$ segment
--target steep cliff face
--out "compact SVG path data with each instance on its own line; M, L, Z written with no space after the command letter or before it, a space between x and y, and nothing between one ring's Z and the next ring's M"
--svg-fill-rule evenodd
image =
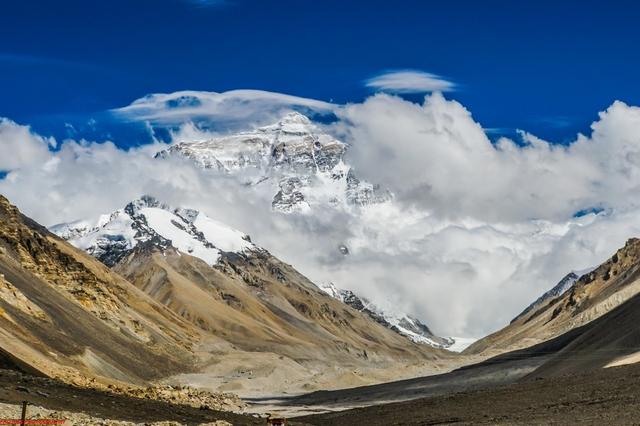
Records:
M190 348L198 337L198 331L173 313L153 300L91 257L60 239L24 216L4 198L0 196L0 350L16 364L29 371L36 371L46 375L71 376L86 375L137 383L174 373L191 370L194 362Z
M527 347L555 337L588 323L606 314L633 297L640 292L640 239L632 238L607 261L576 279L569 275L547 295L536 302L517 317L506 327L480 340L469 347L464 353L489 355Z

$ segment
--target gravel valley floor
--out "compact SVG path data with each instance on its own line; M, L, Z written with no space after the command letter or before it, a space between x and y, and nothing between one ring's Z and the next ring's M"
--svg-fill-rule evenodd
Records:
M640 365L635 364L599 370L579 375L545 379L524 379L516 383L480 390L471 390L395 403L374 405L348 410L323 413L290 419L288 425L390 425L489 424L512 425L551 424L625 425L640 424ZM155 422L167 422L162 424L213 424L217 421L224 421L234 425L265 425L265 419L244 415L109 394L105 392L81 388L27 376L17 378L14 373L0 370L0 417L17 416L20 401L27 400L31 403L30 413L38 414L42 418L68 418L71 424L151 424ZM330 410L346 409L334 404ZM347 391L334 391L337 397ZM398 384L388 384L395 388ZM323 393L323 401L328 396Z
M365 407L344 411L300 417L295 420L316 425L430 425L453 424L468 425L477 424L524 425L636 425L640 424L640 365L629 365L593 371L585 374L546 379L525 380L512 384L485 390L469 391L403 402Z

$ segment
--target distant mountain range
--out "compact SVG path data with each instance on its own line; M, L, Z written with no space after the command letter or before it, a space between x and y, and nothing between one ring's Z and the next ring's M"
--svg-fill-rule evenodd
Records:
M345 158L348 146L322 130L302 114L293 111L274 124L243 132L203 140L179 142L157 153L155 157L159 161L173 157L185 159L212 173L212 179L217 174L236 177L245 183L267 193L270 198L273 212L286 214L291 213L314 214L314 207L354 210L365 209L370 205L389 202L394 198L388 190L359 179ZM202 259L210 265L215 265L222 251L230 253L263 250L251 243L248 236L208 217L204 213L181 207L169 207L149 196L145 196L115 211L101 216L53 226L50 230L108 265L113 267L139 244L151 241L160 248L172 246L180 251ZM416 342L444 348L451 346L454 340L436 336L418 319L404 313L387 313L367 301L367 310L373 319ZM344 256L349 253L349 248L341 243L339 250Z
M121 208L97 217L56 225L48 230L21 214L7 199L0 198L0 365L76 382L86 376L100 380L142 384L161 379L199 380L218 390L262 392L272 386L291 392L364 385L399 377L398 368L409 376L412 367L433 372L489 357L484 366L496 367L505 360L516 366L517 376L534 371L543 376L575 371L578 365L590 368L637 361L636 341L640 341L634 328L640 287L640 239L631 239L607 261L592 270L571 272L521 312L508 326L471 344L460 356L450 351L464 348L469 340L436 336L425 323L410 314L383 308L359 294L329 282L319 286L254 242L248 235L189 207L169 205L151 196L142 196ZM200 141L181 142L155 155L159 162L176 155L212 172L234 176L268 193L274 214L314 214L316 207L363 211L393 200L393 195L379 186L359 180L345 161L346 145L319 130L306 117L293 112L275 124L247 132ZM337 250L346 257L350 249L342 243Z
M276 386L280 391L302 391L363 385L398 377L398 366L453 366L476 360L488 360L447 374L432 382L460 386L460 376L467 383L507 383L525 377L555 376L638 362L640 277L640 239L631 239L607 261L585 274L571 273L519 315L507 327L472 344L460 356L440 348L458 344L450 339L434 336L426 325L408 315L385 312L352 292L328 284L321 289L243 234L194 210L171 207L149 196L135 200L120 210L96 219L55 226L56 231L83 249L78 249L23 215L5 199L0 197L0 366L33 374L55 377L71 383L89 385L93 382L143 384L162 379L186 380L220 390L234 389L246 395ZM87 255L84 250L110 264L110 268Z

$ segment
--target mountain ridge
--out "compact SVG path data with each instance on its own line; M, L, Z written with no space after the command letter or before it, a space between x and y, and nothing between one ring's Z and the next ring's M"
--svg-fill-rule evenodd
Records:
M391 313L373 304L365 298L359 296L349 290L339 289L332 283L320 285L321 290L357 310L365 313L377 322L417 343L425 344L439 348L446 349L452 346L455 342L454 338L437 336L424 324L416 318L404 313Z
M589 323L613 310L640 292L640 238L630 238L615 254L597 267L582 275L568 286L564 291L533 304L533 308L526 310L507 326L477 341L465 350L463 354L481 354L490 355L528 347L551 339ZM562 280L556 287L565 285ZM569 275L569 281L574 281L573 276Z
M111 269L136 287L203 333L195 350L203 360L203 370L196 373L175 376L181 383L196 384L218 391L263 392L274 381L284 389L297 392L318 388L364 384L387 379L416 369L439 372L456 356L439 348L417 343L346 304L329 296L303 275L262 248L250 242L249 237L194 210L169 206L151 197L144 197L100 219L77 222L71 225L56 225L55 230L80 247L112 263ZM254 374L246 374L246 365L253 365ZM282 369L290 372L284 376L278 372ZM220 238L220 229L226 237ZM110 244L116 254L110 253Z
M102 215L95 220L82 220L66 224L59 224L52 227L51 231L94 256L110 267L114 267L138 246L144 244L156 246L161 252L172 246L181 252L200 258L211 266L216 265L223 254L261 253L266 254L266 250L252 243L250 237L215 220L196 210L182 207L173 207L150 196L146 195L109 214ZM324 286L318 286L321 290L359 311L363 311L375 321L414 342L424 344L438 348L447 348L453 344L453 339L436 336L418 319L403 313L389 313L375 306L365 299L356 296L347 290L335 290L333 294ZM351 293L349 298L341 297L341 292ZM367 307L356 305L366 303Z
M91 257L71 246L24 216L4 198L0 196L0 332L0 349L19 363L44 375L80 378L82 374L103 379L139 383L173 372L190 371L196 364L189 347L198 339L198 331Z

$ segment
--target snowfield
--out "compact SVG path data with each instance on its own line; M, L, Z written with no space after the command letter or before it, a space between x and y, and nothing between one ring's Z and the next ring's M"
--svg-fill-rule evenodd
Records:
M221 252L240 252L259 248L252 244L247 235L210 218L203 213L195 210L171 207L161 203L152 197L145 196L128 204L124 209L120 209L108 215L102 215L96 220L84 220L53 226L50 230L77 247L88 252L108 264L114 264L140 243L149 241L156 238L159 245L172 246L181 252L201 259L211 266L217 264Z

